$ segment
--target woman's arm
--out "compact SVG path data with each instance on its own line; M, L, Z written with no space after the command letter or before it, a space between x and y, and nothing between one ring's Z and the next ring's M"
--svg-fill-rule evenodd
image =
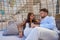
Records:
M31 26L31 28L39 27L39 24L36 24L32 23Z
M20 38L21 37L23 37L23 28L26 21L23 21L23 22L17 25L18 30Z
M40 21L41 20L37 19L32 23L31 24L31 28L39 27L40 23Z

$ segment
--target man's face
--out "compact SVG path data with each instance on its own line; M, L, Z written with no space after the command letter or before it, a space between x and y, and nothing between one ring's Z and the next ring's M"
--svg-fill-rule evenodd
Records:
M47 12L41 11L40 14L41 17L43 18L48 15Z

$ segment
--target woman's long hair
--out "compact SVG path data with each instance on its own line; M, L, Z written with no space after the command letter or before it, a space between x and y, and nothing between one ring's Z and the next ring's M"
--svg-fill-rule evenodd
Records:
M28 14L26 22L30 23L30 17L31 15L36 16L32 13L28 13ZM35 16L32 21L33 22L35 22Z
M27 19L25 25L26 27L26 23L29 23L29 27L31 27L30 16L32 15L36 16L33 14L35 13L29 12L27 16ZM32 23L36 22L35 17L34 17L32 21ZM24 28L25 30L25 27Z

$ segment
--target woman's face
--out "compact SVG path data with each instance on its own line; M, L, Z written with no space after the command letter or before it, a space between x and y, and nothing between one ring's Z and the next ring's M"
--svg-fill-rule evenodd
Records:
M35 16L33 15L35 14L31 14L30 19L33 20Z

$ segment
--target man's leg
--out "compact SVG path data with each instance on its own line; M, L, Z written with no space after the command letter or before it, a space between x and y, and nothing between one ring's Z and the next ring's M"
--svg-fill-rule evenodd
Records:
M25 40L40 40L38 39L47 40L57 40L58 38L58 34L54 31L44 28L40 27L36 27L38 28L34 28L29 35Z
M52 30L50 30L45 28L39 27L41 28L37 27L36 29L38 30L40 37L38 38L45 40L58 40L58 33Z

